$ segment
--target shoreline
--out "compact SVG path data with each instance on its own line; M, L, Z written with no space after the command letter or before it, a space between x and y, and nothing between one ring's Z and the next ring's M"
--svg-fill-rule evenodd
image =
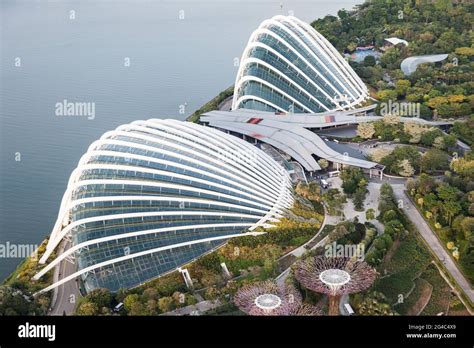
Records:
M233 85L226 89L221 92L192 113L192 114L185 118L185 121L188 122L199 123L200 117L203 113L218 109L219 105L226 99L233 95L234 87Z

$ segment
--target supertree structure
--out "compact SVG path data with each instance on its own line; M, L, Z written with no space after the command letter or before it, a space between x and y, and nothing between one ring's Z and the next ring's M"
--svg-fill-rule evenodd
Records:
M340 296L346 294L356 293L364 290L370 287L373 283L376 277L376 271L363 261L354 261L349 258L316 256L308 258L297 263L295 271L295 277L300 283L304 287L315 292L327 294L329 299L329 315L337 315L339 312L338 308Z
M318 307L307 304L303 304L301 294L291 285L281 286L271 281L263 281L246 285L239 289L234 297L234 303L238 306L240 310L249 315L260 316L276 316L299 315L320 315L321 313Z

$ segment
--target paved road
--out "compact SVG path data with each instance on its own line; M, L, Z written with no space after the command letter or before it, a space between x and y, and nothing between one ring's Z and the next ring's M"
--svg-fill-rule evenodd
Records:
M471 302L474 302L474 291L467 280L459 270L455 263L448 254L434 233L411 201L406 195L404 191L404 185L392 185L395 194L398 199L402 199L404 203L403 206L406 213L409 218L416 227L421 235L435 253L439 260L443 262L446 268L459 285L471 300Z
M56 288L57 294L56 300L52 307L49 315L73 315L75 310L75 306L78 301L80 297L80 294L76 280L70 280ZM65 260L64 260L55 267L59 267L59 275L58 280L59 280L75 272L75 266L71 263ZM66 245L63 249L67 249L70 245ZM62 252L63 248L60 249Z
M227 98L218 105L218 110L226 111L230 111L232 106L233 96L233 95Z

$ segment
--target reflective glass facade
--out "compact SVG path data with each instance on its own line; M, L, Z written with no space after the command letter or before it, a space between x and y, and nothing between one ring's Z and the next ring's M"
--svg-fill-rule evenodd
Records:
M258 226L263 226L280 217L283 210L292 204L290 179L286 171L264 152L242 140L211 128L174 120L135 121L107 133L92 144L71 176L61 207L61 211L47 247L46 259L63 239L70 240L70 247L49 263L42 272L53 267L68 257L74 259L79 274L87 291L100 287L116 290L133 287L171 271L221 246L229 239L252 231Z
M307 24L292 16L276 16L271 19L264 21L252 35L244 51L236 80L232 109L244 108L276 112L313 113L354 108L368 97L368 92L367 88L344 59L327 40Z

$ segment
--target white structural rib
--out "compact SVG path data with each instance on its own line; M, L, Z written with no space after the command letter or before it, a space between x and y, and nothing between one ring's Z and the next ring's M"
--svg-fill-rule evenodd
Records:
M143 145L130 140L114 140L115 137L120 136L134 139L143 140L159 145L164 145L170 148L173 148L182 155L181 158L188 160L195 159L199 165L212 169L217 168L222 172L238 174L245 178L250 178L256 174L243 165L235 164L233 158L228 153L228 157L220 156L220 153L213 152L214 156L210 156L211 153L208 150L201 152L186 146L181 145L175 141L174 142L163 139L159 139L144 135L131 132L126 132L117 130L108 133L95 144L95 148L101 145L114 144L138 148L155 152L161 152L173 157L177 155L174 152L160 149L154 146L148 145ZM276 187L272 181L262 177L255 182L263 186L262 181L271 187Z
M72 223L62 230L58 235L58 239L61 240L73 229L92 222L96 222L112 220L127 219L145 217L159 217L174 216L178 217L193 216L200 216L202 217L207 216L222 217L220 218L229 217L236 217L254 219L259 219L260 216L241 214L218 212L190 211L182 210L180 211L169 211L149 212L145 212L121 214L106 215L91 217L92 218L81 219Z
M268 82L260 78L253 76L248 76L250 75L246 76L245 76L240 79L239 84L243 84L246 82L253 81L266 86L275 91L289 100L295 105L297 105L308 112L314 112L314 111L307 107L299 101L288 94L279 88Z
M252 81L256 78L245 73L249 64L257 63L267 67L264 57L253 57L253 50L258 47L272 53L295 71L310 84L319 90L326 101L333 105L329 109L322 101L300 84L293 80L291 75L273 68L272 71L277 73L281 80L299 89L299 94L309 96L309 100L316 100L323 110L341 110L352 109L368 98L368 90L362 81L339 53L325 38L309 25L292 16L279 16L263 21L260 25L252 34L244 50L236 78L232 106L232 110L240 109L244 100L257 100L281 112L283 107L277 105L268 98L257 99L255 95L248 95L241 89L246 81ZM306 65L314 76L308 76L309 72L302 72L294 63L290 61L274 48L266 44L262 38L270 37L284 47L286 51L296 55L300 61ZM311 113L309 103L303 107L297 103L303 111ZM290 100L291 93L282 94L281 89L277 92ZM316 83L315 77L323 85ZM332 90L333 95L328 94L328 90ZM295 42L294 47L288 40Z
M77 244L67 250L51 262L33 277L37 280L39 279L63 260L80 250L89 246L106 242L127 238L175 231L181 231L201 229L212 228L235 227L247 227L253 225L250 223L235 223L230 224L206 224L200 225L178 226L155 229L126 233L104 237L91 240Z
M96 203L105 202L128 202L131 204L135 201L140 201L149 203L158 202L163 202L190 203L188 204L194 203L206 205L246 210L257 213L266 213L266 210L258 209L242 205L228 203L206 199L201 199L186 197L159 197L152 196L148 197L133 195L128 196L109 196L89 197L75 200L70 203L67 208L68 210L72 211L80 206L83 206L89 203L93 208Z
M99 248L102 243L147 235L158 238L158 233L213 228L224 235L211 238L190 235L191 241L177 244L171 240L163 247L116 258L109 254L110 260L85 268L47 288L49 290L88 271L128 259L183 246L246 235L260 226L265 227L281 218L283 213L293 202L290 175L267 154L246 142L211 128L173 120L137 121L106 133L89 147L88 152L82 157L70 178L62 200L57 220L40 263L45 263L62 240L77 233L86 233L114 225L127 224L135 225L134 230L117 229L116 234L100 238L100 233L88 236L88 240L80 242L73 238L73 245L45 266L34 278L38 279L65 259L79 255L82 249ZM161 222L177 224L173 226L160 227ZM150 223L158 228L150 228Z
M232 192L236 194L244 196L248 199L254 199L260 202L268 204L272 202L272 198L275 199L278 195L269 194L268 196L265 196L249 192L245 190L238 189L224 185L185 174L172 173L168 171L156 169L152 169L130 165L116 165L108 163L109 164L86 164L81 167L82 171L85 172L91 170L98 170L102 169L106 170L121 171L122 173L131 172L135 175L139 173L172 177L175 179L180 179L188 181L192 183L197 183L209 186L209 190L213 191L217 189L221 189ZM160 181L152 179L151 181Z
M243 191L252 192L256 195L266 200L270 197L276 197L278 194L268 190L266 192L260 187L251 183L245 185L241 182L207 171L201 170L195 167L179 163L161 159L129 153L121 153L114 151L105 151L101 150L97 151L96 150L88 152L88 157L84 161L84 166L97 163L95 159L104 156L109 156L114 157L114 159L130 160L131 159L150 162L150 163L163 165L178 168L197 175L201 175L218 180L228 184L228 186L237 187Z
M242 170L235 170L220 158L224 157L225 161L230 161L235 157L235 153L229 152L228 147L222 150L215 149L214 155L219 155L217 160L209 156L200 155L201 159L193 157L196 152L172 142L162 140L159 142L180 151L175 152L135 143L109 139L109 137L115 136L123 126L119 126L117 130L105 133L100 139L89 146L88 152L81 159L78 166L69 179L68 187L77 181L79 176L82 172L82 167L92 155L92 152L104 145L119 145L133 149L137 149L159 153L172 157L178 158L177 164L182 160L193 163L199 166L208 168L212 172L216 171L222 174L223 178L229 176L237 179L243 184L253 187L259 186L261 190L266 192L271 195L272 191L278 195L280 183L274 181L273 176L269 176L263 180L257 180L251 177L254 173L249 174L249 170L240 166ZM52 240L61 226L59 218L51 235ZM64 215L63 203L69 199L66 195L71 194L66 190L60 210ZM153 120L153 122L147 121L149 126L157 127L162 120ZM166 120L172 125L177 125L173 120ZM47 257L46 254L40 261L44 263ZM258 157L266 155L260 151ZM242 157L248 155L240 152ZM181 130L182 135L187 133ZM270 177L273 182L268 181ZM225 134L220 135L225 138ZM154 132L151 128L150 133ZM209 163L211 160L214 164Z
M248 65L252 63L263 66L270 70L276 74L280 80L282 79L286 81L290 85L292 85L297 88L309 98L311 99L321 107L327 110L329 109L316 98L311 94L305 90L302 86L287 76L283 74L277 69L263 60L256 58L248 58L243 64ZM239 90L242 85L246 80L241 78L240 82L240 86L236 86ZM314 83L313 81L308 79L307 81L313 84L319 90L319 86ZM298 69L295 69L301 74L306 77L304 73ZM328 96L327 97L329 99L333 99ZM251 77L250 75L246 77Z
M315 86L320 92L324 94L327 99L334 101L333 96L330 96L327 92L314 82L312 78L310 77L284 56L279 52L269 46L265 44L260 42L254 41L249 44L246 49L244 53L243 60L241 64L242 70L240 73L239 80L240 80L247 65L252 62L252 59L255 59L259 61L263 61L261 59L252 57L250 55L250 50L255 47L259 47L264 49L274 54L286 64L291 67L304 77L307 81ZM310 69L330 87L333 89L334 93L338 93L336 87L328 80L326 78L320 71L311 65L307 59L302 56L300 52L296 51L292 46L287 44L286 42L282 42L287 48L290 51L297 55L299 59L305 63ZM268 35L277 37L275 33L266 29L262 29L260 33L264 33ZM236 84L235 90L239 89L241 84ZM280 74L282 73L278 70Z
M294 28L290 28L284 23L289 23L284 16L275 16L274 19L268 20L268 25L274 25L278 27L286 32L299 44L304 48L306 52L310 54L319 64L324 67L326 71L344 90L347 93L353 98L355 97L351 92L342 82L333 70L329 68L329 66L322 61L318 56L299 36L300 35L306 39L310 39L306 33L301 32L300 28L296 27ZM322 53L321 49L324 50L324 47L318 45L314 48ZM337 89L336 93L337 93L341 96L343 91ZM297 33L293 30L296 29Z
M112 264L142 256L148 255L162 251L179 248L179 247L190 246L196 244L214 241L239 237L251 235L254 236L262 234L258 232L251 232L247 233L242 233L215 237L185 242L162 247L131 254L106 261L84 268L68 276L63 278L57 282L41 290L34 294L35 295L42 293L47 292L85 273L90 272L99 268L107 266Z
M326 59L329 63L333 65L334 69L345 82L349 86L360 93L364 93L367 89L360 79L354 79L354 75L357 76L351 67L347 63L345 60L326 39L322 39L322 35L309 25L295 17L285 17L281 16L283 20L294 24L296 28L300 31L302 36L309 39L312 38L316 41L309 42L317 49L319 47L322 49L319 51ZM319 43L317 48L314 43L315 42Z
M182 122L169 120L164 124L163 120L152 119L145 123L147 127L156 128L163 127L161 128L166 131L159 136L170 137L174 140L184 142L192 148L195 147L207 154L205 158L212 158L218 154L217 158L221 161L216 163L226 168L231 165L240 178L243 169L246 175L254 176L258 176L257 183L267 192L268 186L273 184L269 181L274 178L267 178L258 171L254 171L255 163L255 158L246 154L239 153L239 148L233 150L229 147L222 148L222 141L217 144L212 143L202 134L209 134L202 126L199 132L182 125ZM228 152L235 152L235 156L223 156ZM179 134L179 138L172 137L172 133ZM173 127L166 126L170 123Z

